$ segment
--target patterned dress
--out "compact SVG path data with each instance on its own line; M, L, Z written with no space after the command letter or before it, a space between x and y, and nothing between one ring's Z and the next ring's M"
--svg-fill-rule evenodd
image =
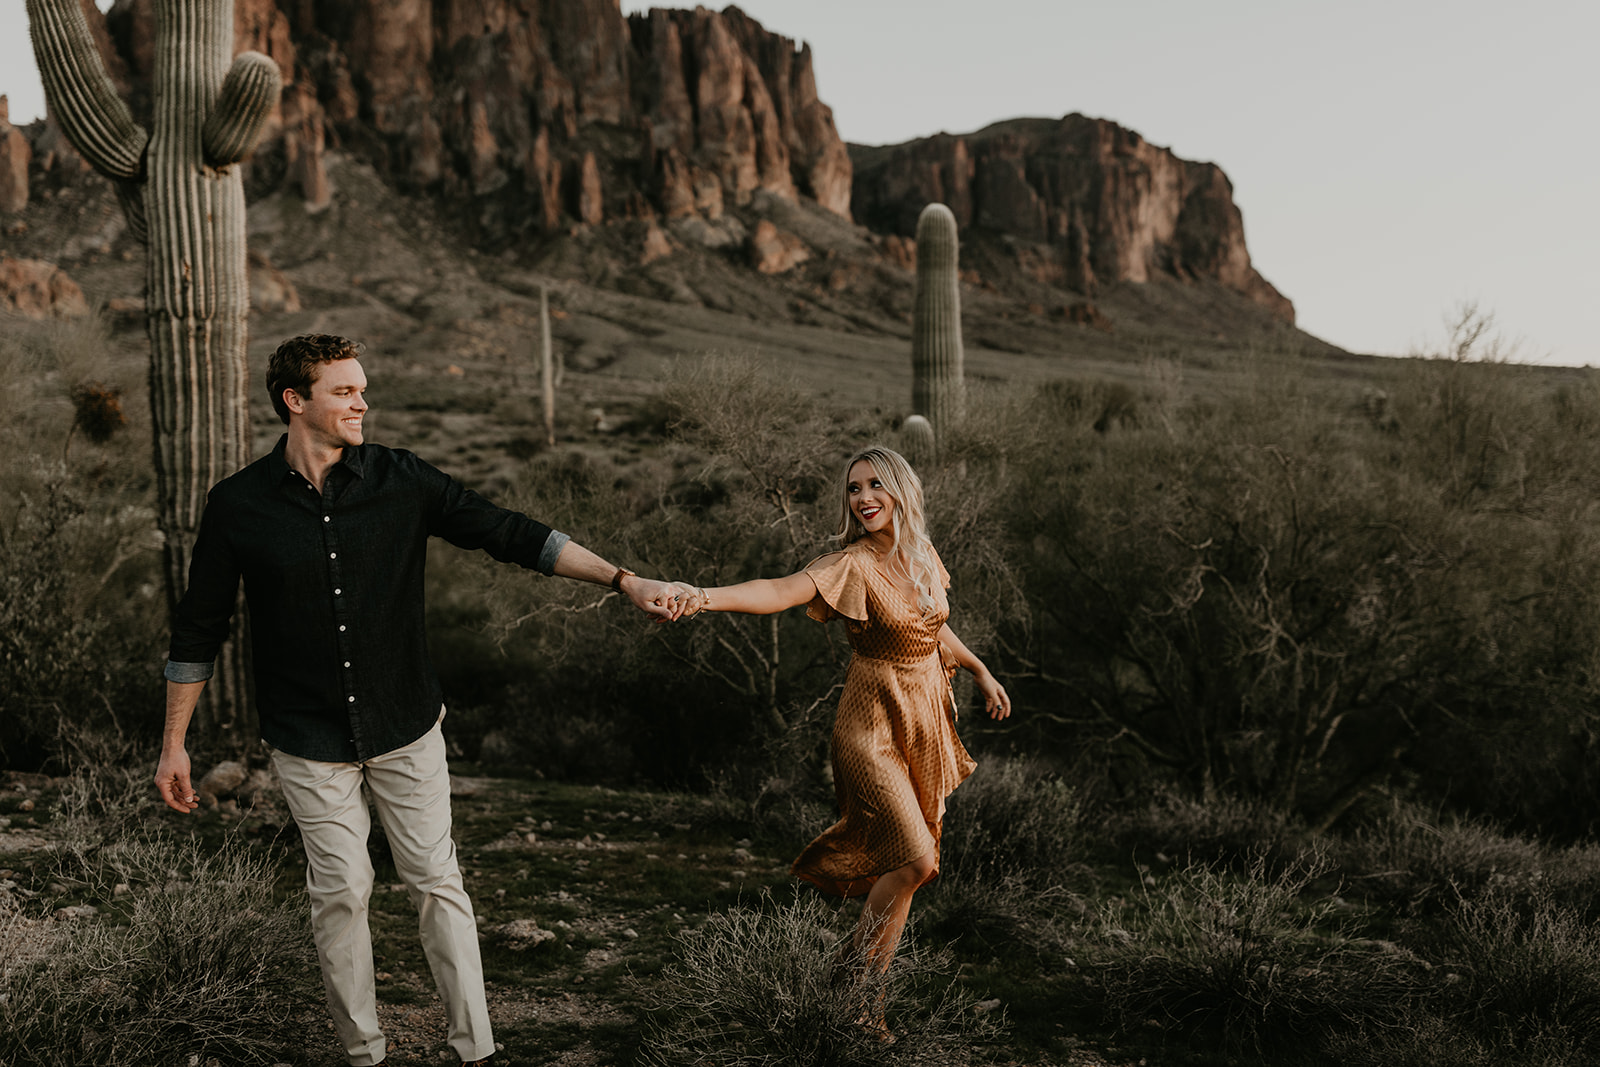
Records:
M950 614L945 593L949 578L941 562L933 612L925 617L901 588L876 568L874 550L859 540L840 552L821 557L806 567L818 590L807 614L818 621L845 618L852 652L832 734L832 757L839 821L812 842L794 862L790 872L831 894L848 897L867 894L876 878L933 851L936 871L945 799L976 767L956 735L954 700L937 635Z

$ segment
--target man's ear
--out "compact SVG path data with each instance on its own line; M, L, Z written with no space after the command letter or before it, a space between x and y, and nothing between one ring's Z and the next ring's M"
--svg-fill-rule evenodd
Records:
M304 414L305 407L304 403L295 389L286 387L283 391L282 398L287 409L294 414Z

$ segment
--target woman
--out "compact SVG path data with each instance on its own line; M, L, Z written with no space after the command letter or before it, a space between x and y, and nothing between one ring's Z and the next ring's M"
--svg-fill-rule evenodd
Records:
M853 652L831 739L835 785L841 819L808 846L794 863L791 872L838 896L867 896L854 938L855 957L866 969L880 973L890 965L916 890L937 875L944 799L976 766L954 732L955 707L949 677L957 666L972 671L990 716L1003 720L1011 710L1005 689L947 625L949 578L926 533L921 482L903 456L877 446L855 455L846 466L838 535L845 547L786 577L709 589L680 585L686 617L706 610L769 615L804 603L816 620L845 619Z

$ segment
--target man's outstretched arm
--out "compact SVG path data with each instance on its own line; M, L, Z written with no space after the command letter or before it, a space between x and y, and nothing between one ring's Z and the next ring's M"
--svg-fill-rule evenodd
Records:
M669 583L652 580L629 573L623 575L619 584L621 592L643 611L663 621L674 620L682 613L683 604L673 599L674 589ZM555 575L600 585L610 585L619 568L574 542L568 540L562 547L551 572Z
M185 814L192 813L198 806L198 798L191 784L191 766L185 743L187 729L206 681L185 683L168 680L167 685L166 711L162 750L155 776L155 783L165 803L173 809Z

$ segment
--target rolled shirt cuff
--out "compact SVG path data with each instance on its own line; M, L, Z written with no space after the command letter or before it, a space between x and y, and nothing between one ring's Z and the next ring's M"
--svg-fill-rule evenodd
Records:
M571 539L569 535L558 531L552 530L547 537L537 563L537 570L547 576L553 575L554 568L563 548Z
M166 680L182 684L186 684L207 681L213 676L215 668L214 662L197 663L179 662L169 660L163 673Z

